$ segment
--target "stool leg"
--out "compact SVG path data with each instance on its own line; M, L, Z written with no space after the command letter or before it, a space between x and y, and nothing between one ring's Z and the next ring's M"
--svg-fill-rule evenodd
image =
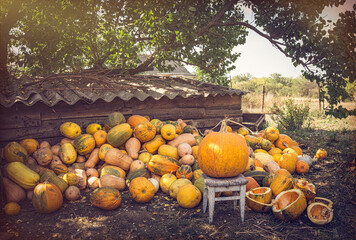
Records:
M237 208L237 199L234 199L233 202L233 209L236 210ZM233 196L237 196L238 194L238 192L233 192Z
M246 185L242 185L241 187L240 196L240 206L241 218L241 222L244 222L244 218L245 206L245 199L246 189Z
M203 213L207 212L206 211L208 198L208 191L206 185L207 184L204 184L204 188L203 199Z
M213 221L214 208L215 200L215 194L214 187L208 187L208 193L209 215L209 223L210 225Z

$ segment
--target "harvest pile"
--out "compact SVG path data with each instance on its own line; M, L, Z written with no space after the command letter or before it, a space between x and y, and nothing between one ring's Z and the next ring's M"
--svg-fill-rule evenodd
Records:
M318 151L314 160L310 157L302 154L302 149L288 136L281 134L274 128L268 128L256 134L249 134L249 129L241 128L235 132L223 122L221 132L208 131L204 137L193 127L180 120L163 122L158 119L150 119L146 116L133 115L127 119L119 111L109 115L104 126L94 123L87 126L85 132L76 123L70 122L63 123L60 128L63 138L60 142L52 146L47 142L38 142L34 139L25 139L20 142L12 142L7 144L4 151L7 163L4 167L4 181L7 203L4 210L7 215L15 215L21 211L18 203L26 199L30 200L35 210L42 213L49 213L57 210L63 205L63 196L69 201L80 199L80 191L88 188L92 190L90 196L90 201L93 206L107 210L117 209L121 203L121 191L128 189L132 198L139 203L150 202L158 190L175 199L182 208L193 208L200 204L205 184L201 176L203 172L214 177L230 177L243 173L248 178L246 204L253 210L259 212L273 211L276 217L286 221L295 219L306 209L307 201L315 202L308 206L308 216L315 224L324 224L332 220L332 208L326 199L315 198L316 194L315 186L303 178L293 178L292 173L305 174L316 159L326 157L326 150ZM231 195L231 192L224 192L223 195Z

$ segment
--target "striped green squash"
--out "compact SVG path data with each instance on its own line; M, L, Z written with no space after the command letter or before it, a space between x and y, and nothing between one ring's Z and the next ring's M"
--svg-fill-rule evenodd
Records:
M109 130L108 134L107 135L107 142L114 147L118 147L125 143L132 135L133 131L131 127L128 123L124 123L116 126Z

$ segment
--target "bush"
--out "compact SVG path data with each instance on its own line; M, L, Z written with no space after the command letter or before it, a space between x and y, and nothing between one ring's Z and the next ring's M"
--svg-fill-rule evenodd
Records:
M312 119L310 115L310 109L308 106L301 104L297 104L291 99L289 99L285 101L284 100L282 108L275 103L271 110L272 114L271 118L278 124L278 128L293 131L305 127L309 128L311 123Z

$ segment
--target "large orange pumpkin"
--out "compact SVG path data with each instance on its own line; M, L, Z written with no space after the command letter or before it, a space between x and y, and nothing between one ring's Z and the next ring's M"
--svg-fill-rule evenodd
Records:
M151 140L155 137L156 133L156 129L154 125L148 121L143 121L139 123L138 123L134 129L134 133L133 131L134 137L135 137L141 141L139 142L147 142Z
M246 168L249 161L249 152L247 144L245 140L241 135L233 133L223 132L211 132L203 139L199 146L198 153L198 163L203 172L212 177L222 178L225 177L233 177L238 175L243 172Z
M40 183L34 188L33 193L32 203L34 207L38 212L43 213L49 213L53 212L57 210L61 207L63 202L63 198L61 190L54 184L53 183L43 182L45 183Z
M129 191L134 200L139 203L144 203L148 202L154 197L155 191L155 187L151 181L144 177L138 177L134 179L130 182L130 184Z

